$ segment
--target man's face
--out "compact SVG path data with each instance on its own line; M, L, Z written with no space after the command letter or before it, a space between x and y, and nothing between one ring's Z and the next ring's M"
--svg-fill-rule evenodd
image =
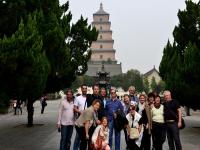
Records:
M93 93L93 94L98 95L99 93L99 87L98 86L94 86Z
M111 90L110 95L111 93L111 98L113 99L117 97L116 92L115 90Z
M165 92L164 95L164 100L167 101L171 100L171 94L169 92Z
M82 95L86 95L87 93L87 86L83 86L81 87Z
M134 95L135 94L135 90L133 88L129 88L129 93L130 95Z
M73 94L71 92L67 92L66 94L67 98L67 100L72 100L73 98Z

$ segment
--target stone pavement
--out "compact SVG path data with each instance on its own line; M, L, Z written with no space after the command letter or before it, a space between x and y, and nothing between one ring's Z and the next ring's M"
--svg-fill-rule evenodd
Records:
M0 115L0 150L58 150L59 148L60 133L57 132L56 125L57 116L58 110L59 100L57 101L48 101L48 105L45 109L44 114L40 114L40 103L36 102L34 105L35 109L34 116L34 127L30 128L26 128L25 124L27 123L27 114L25 109L22 115L14 115L11 113L4 115ZM183 150L200 150L200 112L191 112L192 116L185 117L186 127L183 131L182 129L180 135L181 137L181 141L183 146ZM121 135L122 139L121 150L125 150L124 134ZM164 150L169 150L167 143L166 141L164 145ZM72 144L73 146L74 135L73 133Z

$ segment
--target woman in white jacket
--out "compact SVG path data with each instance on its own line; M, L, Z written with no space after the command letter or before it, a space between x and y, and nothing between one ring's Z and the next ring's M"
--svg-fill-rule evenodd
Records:
M129 136L128 143L128 149L131 150L140 150L140 146L143 133L142 122L141 115L138 113L137 113L135 109L136 109L135 104L131 104L130 109L129 107L130 111L126 116L126 117L128 121L127 130L128 138ZM131 132L132 128L133 129L137 130L138 134L134 134L134 137ZM137 135L137 137L135 136Z
M108 125L108 121L106 117L103 117L100 125L98 125L94 132L92 136L92 142L94 146L95 149L102 150L110 150L110 148L108 144L109 142L109 132ZM97 144L98 137L99 135L102 141L102 145L100 149Z

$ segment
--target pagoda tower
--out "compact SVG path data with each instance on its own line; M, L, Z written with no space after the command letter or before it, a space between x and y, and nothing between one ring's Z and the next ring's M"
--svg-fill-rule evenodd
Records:
M113 47L114 41L112 38L112 30L110 29L111 25L111 23L109 20L109 14L103 10L103 6L101 2L100 7L100 9L95 13L93 15L93 19L92 26L96 27L99 33L97 40L98 41L93 41L91 46L92 54L89 62L88 63L88 70L86 73L86 75L92 76L96 76L96 73L100 71L101 71L102 65L104 65L104 70L110 74L110 76L117 75L122 73L121 64L122 63L118 64L116 59L115 58L115 54L116 50Z

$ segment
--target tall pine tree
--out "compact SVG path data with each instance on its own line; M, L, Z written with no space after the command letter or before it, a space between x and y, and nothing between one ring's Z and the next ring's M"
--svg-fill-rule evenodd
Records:
M200 90L200 80L199 76L200 72L200 5L196 3L189 0L185 2L186 4L186 9L178 12L179 24L175 27L173 32L174 40L172 46L169 41L164 49L163 54L162 60L159 68L161 77L162 77L166 84L166 88L172 91L173 97L178 99L181 103L181 104L189 106L195 108L200 108L200 95L198 91Z

